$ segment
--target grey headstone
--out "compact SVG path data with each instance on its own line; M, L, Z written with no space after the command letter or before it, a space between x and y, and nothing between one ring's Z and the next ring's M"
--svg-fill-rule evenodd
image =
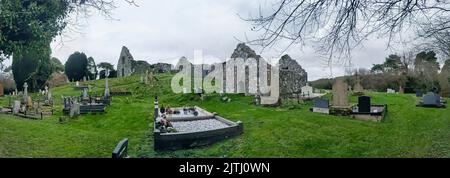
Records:
M329 101L327 100L319 99L315 99L314 102L314 107L317 108L329 108Z
M76 103L74 103L71 107L69 116L72 118L77 116L80 115L80 104Z
M440 96L433 93L428 93L424 96L423 97L423 105L432 106L439 106L441 104L440 101Z
M83 90L83 98L89 97L88 96L88 90L89 89L85 88Z
M13 114L18 114L20 110L20 108L21 102L17 100L15 102L14 100L13 111L12 110Z
M28 93L27 89L28 91L28 86L27 82L25 82L23 88L24 86L24 90L23 99L25 103L26 103L26 102L28 99Z
M109 85L108 80L108 76L107 74L105 81L105 91L104 95L105 97L109 97L110 96ZM108 71L107 73L109 73Z
M423 97L423 93L420 91L416 91L416 97Z

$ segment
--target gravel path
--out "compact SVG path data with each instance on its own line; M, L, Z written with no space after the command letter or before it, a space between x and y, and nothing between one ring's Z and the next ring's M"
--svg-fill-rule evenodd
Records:
M172 124L177 131L180 132L197 132L211 130L219 129L223 128L228 127L228 125L215 119L210 119L206 120L190 121L176 122L172 122Z

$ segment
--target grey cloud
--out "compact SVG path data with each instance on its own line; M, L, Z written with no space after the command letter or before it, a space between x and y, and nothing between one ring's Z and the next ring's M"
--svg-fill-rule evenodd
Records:
M129 6L120 1L119 8L115 10L113 16L121 20L107 20L97 13L90 17L80 33L66 32L74 40L65 42L63 46L58 46L59 40L52 43L53 55L64 62L75 51L81 51L94 58L98 62L106 61L116 65L122 46L127 46L136 60L145 60L152 63L157 62L172 62L182 56L192 58L195 50L203 50L206 59L212 59L206 63L214 62L218 59L224 59L229 57L239 41L237 39L245 40L245 37L256 38L257 34L251 31L251 24L240 19L237 14L245 17L258 12L259 4L269 9L274 1L246 0L216 0L212 1L198 0L170 0L166 1L146 0L137 1L140 7ZM297 47L292 47L286 53L299 62L309 74L309 79L313 80L331 75L328 68L324 66L322 60L310 47L304 47L302 51ZM383 61L388 52L384 49L385 45L382 40L376 40L366 44L365 49L357 49L354 53L353 62L360 67L369 67L374 63ZM267 59L280 57L282 49L271 49L263 52L262 56ZM332 70L334 75L342 75L344 69L337 67ZM257 52L261 49L257 46L252 46Z

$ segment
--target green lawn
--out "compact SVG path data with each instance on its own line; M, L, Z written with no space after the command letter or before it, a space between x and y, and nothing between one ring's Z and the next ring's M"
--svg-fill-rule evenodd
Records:
M161 75L157 78L162 84L158 86L146 87L138 83L139 77L135 76L127 78L110 80L111 88L125 88L134 92L134 96L114 98L112 106L107 109L108 113L101 115L85 115L62 124L58 124L58 118L61 114L61 103L57 107L57 113L53 117L38 121L27 120L6 115L0 115L0 157L110 157L112 150L119 141L124 138L130 138L130 148L129 152L132 157L450 157L450 108L444 109L415 108L416 97L412 95L401 95L378 93L370 93L374 104L389 104L389 113L387 119L381 123L365 122L339 117L323 115L309 112L310 102L294 107L267 108L252 106L250 97L245 97L237 95L230 95L232 102L228 103L222 102L219 96L211 95L204 101L193 95L177 95L170 93L170 75ZM194 149L170 152L153 152L153 145L152 130L153 98L156 92L160 97L160 104L173 106L198 105L227 118L234 121L241 120L244 124L244 134L240 136L220 142L210 146ZM60 103L61 96L78 95L81 91L74 91L71 86L52 89L53 94ZM104 80L92 82L95 93L103 92ZM3 106L8 103L8 98L1 98L0 102ZM356 98L352 97L351 101L356 104Z

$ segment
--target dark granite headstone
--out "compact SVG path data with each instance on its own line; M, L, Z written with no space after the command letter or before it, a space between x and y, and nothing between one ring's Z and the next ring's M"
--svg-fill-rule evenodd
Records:
M429 93L424 96L423 97L423 105L428 106L439 106L441 105L440 100L440 96L433 93Z
M329 108L329 101L327 100L319 99L315 99L314 102L314 107L317 108L325 108L325 109Z
M416 91L416 97L423 97L423 93L420 91Z
M128 156L128 139L123 139L125 140L120 141L114 150L112 154L112 158L118 159L121 158L127 158Z
M362 96L358 98L358 112L363 113L370 113L371 111L371 98L367 96Z

